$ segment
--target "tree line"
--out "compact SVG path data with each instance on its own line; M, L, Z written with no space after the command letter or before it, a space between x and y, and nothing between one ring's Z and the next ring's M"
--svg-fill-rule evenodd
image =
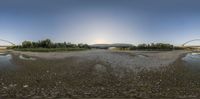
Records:
M84 44L80 43L81 44L65 43L67 42L59 43L55 43L53 42L49 39L44 39L46 40L41 40L36 42L30 41L23 41L21 45L15 46L11 48L80 48L89 49L91 48L88 44ZM119 47L119 46L116 48L123 50L166 50L181 49L179 48L178 48L170 44L160 43L152 43L150 44L139 44L136 46L132 45L132 46ZM108 46L107 48L109 48Z
M131 45L130 50L173 50L175 47L174 46L170 44L160 43L152 43L150 44L140 44L136 46L132 46Z
M116 44L104 45L100 45L92 46L92 48L103 49L111 49L115 48L113 49L126 50L166 50L181 49L170 44L162 43L154 43L148 44L142 43L144 44L139 44L136 46L135 46L131 44L122 44L114 45Z
M81 44L83 43L78 44L66 43L67 42L59 43L55 43L53 42L49 39L44 39L46 40L41 40L36 42L28 41L24 41L23 40L22 45L14 46L14 48L85 48L89 49L90 48L88 44Z

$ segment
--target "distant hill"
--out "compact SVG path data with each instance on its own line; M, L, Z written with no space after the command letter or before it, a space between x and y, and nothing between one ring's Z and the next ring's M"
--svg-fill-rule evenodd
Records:
M89 46L92 48L103 48L116 47L130 47L134 45L131 44L119 43L116 43L112 44L94 44Z

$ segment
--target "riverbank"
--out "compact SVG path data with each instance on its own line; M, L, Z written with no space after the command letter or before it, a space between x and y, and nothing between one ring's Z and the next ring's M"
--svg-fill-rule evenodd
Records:
M2 53L7 52L7 49L0 49L0 53Z
M0 94L1 98L59 98L137 98L153 98L151 99L160 98L186 98L184 99L192 98L196 98L200 97L200 87L199 80L200 74L195 74L189 71L182 63L181 59L185 52L117 52L101 50L94 50L96 51L88 52L64 53L57 54L49 53L41 53L41 56L35 53L23 52L13 52L13 58L12 63L16 64L16 68L11 70L8 69L0 70L0 82L1 80L0 89ZM115 63L111 65L109 61L114 60L113 62L117 62L116 60L122 60L118 61L125 65L126 60L130 60L135 57L139 58L140 60L149 57L151 60L153 56L160 61L168 60L176 56L178 59L170 65L154 67L154 69L141 68L140 71L135 71L135 69L130 69L129 66L114 66ZM19 59L19 54L29 55L36 58L38 60L30 61ZM49 58L47 54L56 55ZM143 60L144 63L146 60Z
M64 52L52 52L48 53L36 52L29 52L13 51L12 53L17 55L18 54L26 55L27 56L39 58L44 59L54 60L57 59L66 59L72 58L76 59L77 62L82 61L101 61L108 64L113 67L121 67L121 66L134 69L139 68L150 68L166 66L173 63L174 61L178 59L178 57L182 54L187 53L187 51L145 51L121 51L103 50L86 50L88 51Z

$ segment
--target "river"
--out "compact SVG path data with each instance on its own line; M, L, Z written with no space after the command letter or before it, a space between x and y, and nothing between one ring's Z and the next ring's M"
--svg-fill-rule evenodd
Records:
M193 53L189 53L184 57L182 59L185 63L188 68L195 71L199 71L200 69L200 53L192 52Z

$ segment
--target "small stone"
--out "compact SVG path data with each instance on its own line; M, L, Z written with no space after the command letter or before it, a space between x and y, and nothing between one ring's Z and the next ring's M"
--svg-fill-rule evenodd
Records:
M101 90L104 90L106 88L102 87L101 86Z
M2 88L7 89L9 88L5 86Z
M30 87L27 85L22 86L25 88Z
M18 85L16 84L10 84L9 87L16 87Z
M92 93L87 92L83 93L86 95L90 95Z

